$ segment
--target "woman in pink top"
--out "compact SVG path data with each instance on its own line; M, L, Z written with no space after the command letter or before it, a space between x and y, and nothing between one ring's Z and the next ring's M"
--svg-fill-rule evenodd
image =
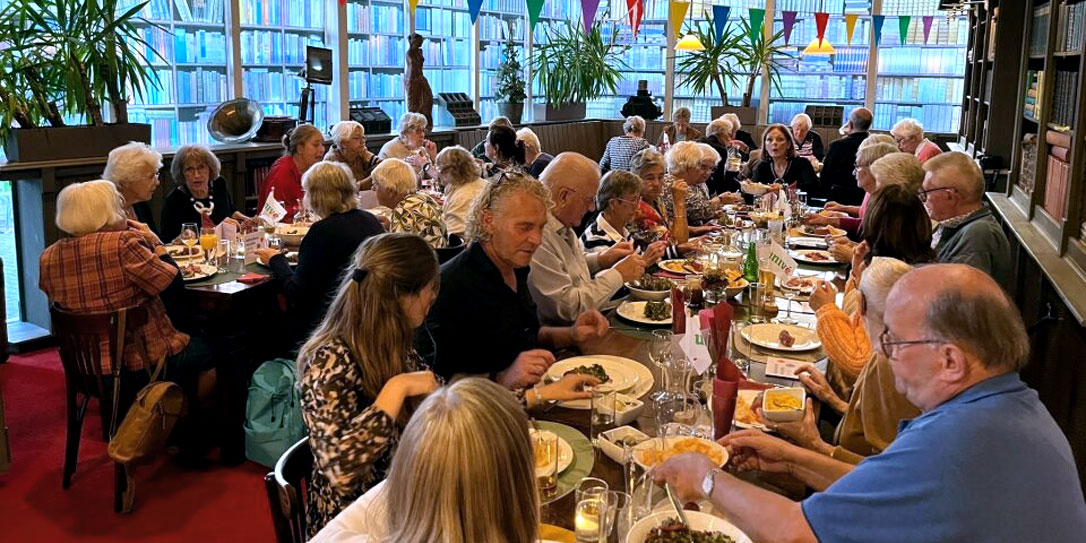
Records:
M913 153L922 164L929 159L942 153L938 145L925 138L922 124L917 120L910 118L906 118L897 122L891 129L891 134L902 152Z
M807 218L807 223L814 225L831 225L845 230L852 235L858 235L861 221L865 213L870 196L876 189L876 181L869 167L877 160L889 154L897 152L897 148L892 144L879 142L876 136L871 136L863 141L857 153L855 172L858 184L866 193L861 206L847 206L831 202L826 203L825 209L846 213L850 216L828 217L820 215L811 216Z

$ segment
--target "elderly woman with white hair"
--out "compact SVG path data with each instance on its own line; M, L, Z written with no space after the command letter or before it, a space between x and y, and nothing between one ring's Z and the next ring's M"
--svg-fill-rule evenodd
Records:
M371 186L370 175L381 159L366 148L366 138L363 126L355 121L347 120L335 124L331 131L332 145L324 157L325 161L339 162L348 165L354 177L358 183L359 190L369 190Z
M479 176L479 165L468 150L460 146L452 146L444 149L438 153L434 168L438 182L445 187L445 197L442 209L444 222L448 233L464 237L466 230L466 222L473 202L486 185L487 181Z
M734 113L726 113L721 118L728 120L733 126L734 139L739 143L733 143L739 150L744 160L748 160L751 152L758 149L758 145L750 133L742 129L742 124L738 116Z
M797 155L809 159L813 159L812 164L820 163L824 156L824 148L822 139L820 135L812 130L813 123L810 117L805 113L798 113L791 119L790 126L795 143Z
M891 134L902 152L915 154L918 159L922 163L942 153L941 149L936 144L925 138L922 124L914 118L904 118L894 124L891 130Z
M354 177L345 164L338 162L322 161L309 168L303 178L305 208L321 219L312 224L299 247L297 269L293 271L284 254L274 249L257 249L257 255L260 262L270 267L284 294L291 309L289 315L294 319L292 347L304 340L319 322L344 270L349 264L351 256L365 239L384 232L382 225L371 213L358 209L357 191Z
M672 147L666 156L670 177L663 190L663 200L665 211L669 217L674 217L673 187L686 191L685 206L687 219L689 226L704 226L719 216L722 204L742 202L742 197L735 193L723 193L715 197L710 198L706 182L715 170L721 159L720 154L707 144L692 142L680 142ZM700 232L691 230L692 235Z
M664 143L665 135L667 136L668 146L683 141L696 141L702 138L703 134L696 128L691 125L691 110L687 107L683 106L676 109L673 116L673 123L666 127L661 133L657 142L657 147L661 148L665 147Z
M553 155L541 151L541 146L537 135L528 126L520 129L516 132L517 140L523 142L525 157L525 164L528 174L537 179L546 167L554 159Z
M710 194L718 194L729 191L734 192L739 191L740 185L738 179L739 171L728 171L728 162L729 148L734 153L738 153L738 141L734 140L734 134L733 125L727 120L719 118L710 122L706 128L706 137L696 141L709 145L720 155L721 159L707 183Z
M419 113L407 112L400 118L398 129L399 135L384 144L377 155L382 159L394 158L405 161L414 167L417 174L424 176L437 155L437 148L435 143L425 138L428 122L425 116Z
M635 154L643 149L649 147L649 143L644 137L646 126L644 118L635 115L626 118L623 127L624 134L610 139L606 145L604 153L599 163L601 170L605 173L611 170L629 170L630 161Z
M233 203L225 181L220 175L221 164L218 158L204 145L184 145L178 149L171 162L170 169L171 177L177 186L167 195L162 209L160 227L161 238L168 241L177 238L184 223L193 223L206 226L214 226L226 221L244 221L250 219L237 211Z
M843 229L853 235L857 235L859 227L872 193L879 187L872 170L872 164L886 156L899 152L894 144L879 143L870 135L861 145L857 153L855 173L858 184L865 192L865 196L860 206L848 206L839 204L835 202L829 202L825 205L825 209L847 214L848 216L829 217L822 215L810 215L804 219L807 224L818 225L829 225ZM921 170L920 175L920 182L924 178Z
M388 231L413 233L423 238L434 248L443 248L448 246L447 229L439 204L429 195L418 190L418 185L414 170L404 161L397 159L386 159L373 171L373 187L380 205L391 210L388 214Z
M152 231L157 231L150 206L147 202L151 199L159 183L159 172L163 166L161 154L145 143L131 142L111 150L103 174L103 178L114 183L122 197L124 205L124 212L127 218L144 224Z

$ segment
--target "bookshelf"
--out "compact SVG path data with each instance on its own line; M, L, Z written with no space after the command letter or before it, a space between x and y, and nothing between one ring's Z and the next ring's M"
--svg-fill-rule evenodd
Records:
M393 119L393 127L406 110L404 87L405 59L409 21L404 2L383 0L348 0L346 4L347 33L348 101L351 107L371 106L380 108Z
M232 97L228 83L227 60L227 43L224 20L224 0L207 0L199 3L188 0L153 0L140 11L145 21L136 21L140 34L149 46L145 52L159 81L160 89L147 86L145 95L141 97L130 91L133 100L129 108L129 121L152 125L152 146L171 147L186 143L210 143L211 139L206 129L206 119L217 105ZM140 3L135 0L129 0L118 5L118 10L128 10Z
M503 53L505 42L511 31L522 67L522 76L527 82L529 61L527 51L528 20L525 1L520 0L484 0L478 20L480 47L478 61L480 84L479 82L480 116L484 122L497 116L498 112L494 97L497 84L498 70L504 60ZM525 115L521 120L527 119L527 110L532 108L525 107ZM465 88L460 91L467 92L471 89Z

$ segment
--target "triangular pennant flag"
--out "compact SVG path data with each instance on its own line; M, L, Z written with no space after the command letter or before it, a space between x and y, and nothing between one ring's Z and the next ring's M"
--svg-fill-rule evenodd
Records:
M885 20L885 16L881 15L872 15L875 41L876 46L880 45L883 26Z
M415 14L416 9L419 2L419 0L409 0L409 8L410 16L413 18Z
M528 14L530 25L530 31L534 31L534 27L539 20L539 16L541 12L545 0L526 0Z
M678 38L681 31L682 23L691 4L689 1L681 1L671 0L669 7L669 23L675 37Z
M481 8L482 4L482 0L468 0L469 13L471 18L472 24L475 24L478 18Z
M643 15L644 9L644 5L643 0L625 0L628 8L628 16L632 29L632 37L636 38Z
M927 15L922 17L924 37L924 43L927 44L931 30L934 19L935 16Z
M905 45L911 21L911 16L899 16L899 31L900 41L901 45Z
M725 32L730 12L730 6L713 5L713 11L716 39L718 42L722 40Z
M589 34L593 25L599 3L600 0L581 0L585 33Z
M819 46L821 46L824 39L828 20L829 14L825 12L815 12L817 35L819 42Z
M851 45L856 24L858 18L858 14L846 14L845 17L846 27L847 41L848 45Z
M791 35L796 19L797 11L782 11L783 23L783 28L785 43L787 45L789 44Z
M765 14L765 9L755 8L749 8L750 36L750 40L752 44L755 42L757 35L761 33L764 22Z

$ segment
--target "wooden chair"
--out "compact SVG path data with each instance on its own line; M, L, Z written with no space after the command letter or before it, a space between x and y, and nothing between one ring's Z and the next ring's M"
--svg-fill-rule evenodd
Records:
M277 543L303 543L307 540L306 533L306 515L307 493L313 465L313 456L306 437L291 446L278 460L273 471L265 475L265 484Z
M439 264L443 264L462 252L466 247L466 241L456 234L448 234L448 246L443 248L437 248L435 251L439 261Z

